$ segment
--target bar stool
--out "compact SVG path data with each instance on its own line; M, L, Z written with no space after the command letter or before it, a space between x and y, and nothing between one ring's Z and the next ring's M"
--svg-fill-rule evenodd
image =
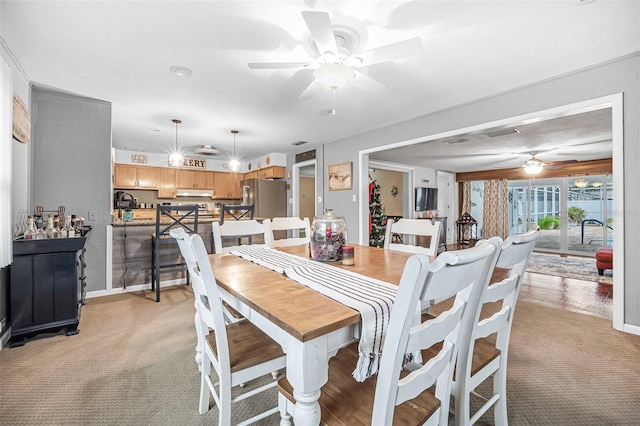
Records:
M164 273L185 272L186 280L186 284L189 285L189 276L187 272L187 266L182 260L179 249L174 238L170 237L170 229L183 228L188 235L197 234L198 226L198 205L183 205L179 206L163 205L158 205L156 212L156 227L155 232L152 236L152 291L155 290L156 294L156 302L160 302L160 275ZM167 249L161 252L164 246Z

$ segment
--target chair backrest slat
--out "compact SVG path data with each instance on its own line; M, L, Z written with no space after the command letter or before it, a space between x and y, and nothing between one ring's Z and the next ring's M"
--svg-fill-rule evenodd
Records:
M252 237L260 235L265 239L265 226L261 223L255 220L239 220L237 221L227 221L222 224L216 222L212 222L212 230L213 246L216 253L224 253L234 249L238 245L227 247L223 247L223 240L226 238L231 238L240 239L243 237L248 237L251 245L252 241Z
M441 230L441 222L435 222L425 219L406 219L402 218L396 222L392 219L388 219L384 244L385 249L435 256L437 253ZM392 243L393 234L402 234L406 239L406 236L412 236L416 237L423 236L427 236L431 237L429 247L424 247L413 244Z
M264 219L266 244L270 247L281 247L306 244L310 243L310 225L309 218L287 217L274 217L273 219ZM284 238L276 239L275 234L279 231L286 231L288 235ZM304 234L304 237L296 236L301 230Z

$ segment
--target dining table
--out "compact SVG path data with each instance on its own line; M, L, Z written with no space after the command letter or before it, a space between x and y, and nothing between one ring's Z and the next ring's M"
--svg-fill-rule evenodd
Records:
M361 332L361 316L358 310L353 309L278 272L233 254L210 254L210 260L222 299L282 346L286 356L286 377L292 386L295 399L294 421L296 425L319 425L321 417L318 401L322 386L328 381L328 361L339 349L358 339ZM349 266L336 262L327 262L333 267L346 270L395 285L399 284L406 261L410 257L410 253L391 251L369 246L354 245L354 264ZM310 254L308 245L277 248L282 252L308 259Z

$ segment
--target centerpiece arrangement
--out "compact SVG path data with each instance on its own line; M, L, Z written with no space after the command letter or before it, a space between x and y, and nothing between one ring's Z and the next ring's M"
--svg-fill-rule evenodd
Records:
M343 256L343 247L347 241L347 232L345 218L333 215L333 209L325 209L324 215L314 218L312 226L311 239L311 255L314 260L323 261L341 261Z

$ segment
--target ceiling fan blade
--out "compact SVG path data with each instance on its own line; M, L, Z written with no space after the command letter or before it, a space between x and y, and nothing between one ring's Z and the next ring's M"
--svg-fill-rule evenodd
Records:
M374 93L384 89L388 89L388 86L358 70L354 70L355 72L355 76L350 83L354 86L366 91Z
M324 88L322 86L315 78L299 96L298 99L306 99L310 98L314 96L320 91Z
M312 64L309 62L266 62L264 63L248 63L248 67L251 69L289 69L302 68L310 66Z
M327 52L338 53L338 51L330 19L328 13L324 12L310 11L303 11L301 12L319 51L321 55L325 54Z
M422 43L420 37L414 38L382 46L369 50L358 53L354 56L362 59L362 66L367 66L388 61L421 55L423 51Z
M545 163L545 168L551 169L552 170L556 170L562 168L563 165L568 164L577 163L578 161L574 159L574 160L553 161Z

